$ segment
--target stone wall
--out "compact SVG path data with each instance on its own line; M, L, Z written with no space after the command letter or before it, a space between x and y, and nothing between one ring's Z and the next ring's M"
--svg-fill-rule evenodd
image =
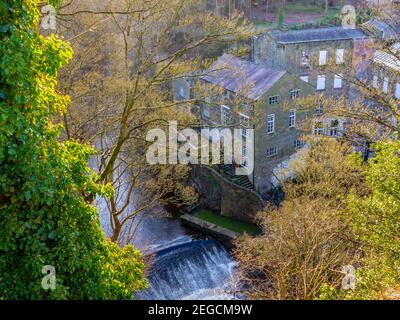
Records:
M232 248L234 240L241 236L240 234L225 228L218 226L214 224L198 218L192 215L187 214L182 216L181 215L181 219L183 224L196 229L202 232L212 236L219 240L222 243L229 248Z
M308 132L301 131L306 128L309 120L312 116L312 113L307 113L301 110L296 99L290 99L290 91L296 89L300 90L299 99L313 95L314 88L300 79L288 73L286 73L267 93L267 94L258 101L255 124L254 159L254 185L257 191L261 193L268 192L274 187L271 183L272 172L275 167L287 159L296 152L295 141L301 139L301 136ZM275 129L274 133L267 133L266 122L268 114L274 114L275 118ZM296 110L296 127L289 127L289 118L290 110ZM278 104L273 105L269 105L268 98L275 95L279 96L280 100ZM277 147L277 154L271 157L267 157L266 150L273 147Z
M264 208L265 204L261 197L257 193L234 184L215 170L209 167L197 165L192 167L192 179L196 185L202 199L200 205L203 208L218 212L224 216L238 219L249 222L254 222L255 215Z

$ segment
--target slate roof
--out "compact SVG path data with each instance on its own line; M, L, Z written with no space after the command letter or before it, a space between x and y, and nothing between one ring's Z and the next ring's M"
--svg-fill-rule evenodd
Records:
M257 100L263 96L286 72L284 70L272 69L256 63L241 59L229 54L224 54L209 68L206 75L201 78L204 80L224 88L225 89L244 96L253 100Z
M363 39L367 37L362 30L358 29L346 29L342 27L328 27L330 28L307 29L302 30L284 31L276 31L271 33L272 38L279 44L291 44L309 42L336 41L341 40Z
M395 55L387 51L379 50L378 49L375 53L374 58L374 63L378 64L383 65L388 68L392 69L398 72L400 72L400 59ZM395 43L397 44L392 45L391 50L394 53L399 54L400 52L400 43Z

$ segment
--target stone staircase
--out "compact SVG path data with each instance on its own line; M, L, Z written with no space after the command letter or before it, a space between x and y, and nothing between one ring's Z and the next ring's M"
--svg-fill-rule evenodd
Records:
M235 166L231 164L222 164L218 166L218 171L229 177L231 182L244 188L252 191L257 192L253 185L247 176L239 176L235 175ZM282 190L278 188L274 188L271 192L265 193L260 194L261 198L266 202L271 203L277 207L279 207L280 203L284 200L284 194Z
M225 175L229 176L230 180L237 185L250 190L255 191L255 189L253 185L247 176L239 176L235 175L235 169L234 165L228 164L221 164L223 165L219 165L219 169L221 172L222 170Z

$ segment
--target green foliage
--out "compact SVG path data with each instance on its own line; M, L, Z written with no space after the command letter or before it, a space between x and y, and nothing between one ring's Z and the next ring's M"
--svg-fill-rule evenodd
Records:
M0 27L0 299L130 299L135 291L145 287L146 282L143 278L144 266L139 252L129 245L123 249L105 239L100 227L97 209L87 202L97 194L105 196L110 194L112 190L97 183L97 176L87 167L87 161L93 154L93 150L74 141L60 142L58 137L62 128L52 121L55 116L65 111L69 101L69 97L61 96L56 92L57 72L72 56L72 51L68 44L54 36L44 38L34 31L39 18L38 0L22 1L1 0L0 5L1 18ZM55 290L46 291L41 287L42 267L50 264L56 268L57 285ZM51 1L55 4L60 1Z
M400 224L400 140L376 143L374 147L376 155L365 168L366 182L371 191L369 195L362 197L358 196L353 193L348 197L349 222L358 238L364 245L364 257L362 261L362 267L358 272L358 283L356 292L351 297L368 299L383 295L389 290L397 286L400 282L400 238L398 237Z

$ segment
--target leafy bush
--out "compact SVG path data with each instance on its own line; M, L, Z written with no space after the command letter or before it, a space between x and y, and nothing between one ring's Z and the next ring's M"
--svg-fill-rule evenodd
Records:
M57 71L73 56L69 45L55 36L44 37L35 32L39 17L38 0L20 1L3 0L0 4L1 16L0 25L4 26L0 31L0 242L0 299L131 299L134 291L145 287L146 283L143 277L144 266L139 252L131 246L122 249L105 239L99 224L98 212L91 202L96 194L109 195L113 190L97 184L97 176L87 167L87 161L93 154L93 150L74 141L62 143L57 139L62 128L53 122L54 115L65 112L70 98L56 93ZM42 288L42 268L46 265L54 266L56 271L56 290L47 291Z

